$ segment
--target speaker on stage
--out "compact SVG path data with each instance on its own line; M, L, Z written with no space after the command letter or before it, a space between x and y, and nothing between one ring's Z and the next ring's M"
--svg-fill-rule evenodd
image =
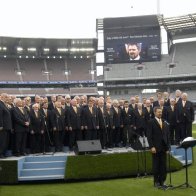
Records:
M88 140L84 141L77 141L77 145L75 150L75 154L79 155L88 154L100 154L102 150L102 149L101 145L100 140Z

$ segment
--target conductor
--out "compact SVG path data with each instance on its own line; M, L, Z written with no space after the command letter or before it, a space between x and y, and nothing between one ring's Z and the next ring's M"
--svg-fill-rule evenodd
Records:
M149 121L148 127L147 134L149 145L152 155L153 168L154 180L154 186L158 188L166 188L166 185L164 185L164 181L166 180L167 171L166 170L166 160L167 154L169 151L169 127L167 123L163 121L162 116L162 109L159 107L155 107L154 110L155 117Z

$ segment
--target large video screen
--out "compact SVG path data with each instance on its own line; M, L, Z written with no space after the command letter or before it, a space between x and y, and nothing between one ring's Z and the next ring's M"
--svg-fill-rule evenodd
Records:
M149 27L151 26L130 27L130 25L127 29L125 26L123 28L121 27L104 29L104 45L105 57L105 61L107 64L124 63L135 62L158 61L161 59L161 49L160 32L160 28L157 24L157 26L155 26Z

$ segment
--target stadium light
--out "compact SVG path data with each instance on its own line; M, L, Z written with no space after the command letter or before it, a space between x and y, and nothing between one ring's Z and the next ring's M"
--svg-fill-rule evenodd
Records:
M158 89L143 89L142 92L142 94L149 93L156 93Z
M87 52L94 51L94 48L70 48L70 51L73 52Z
M58 57L61 58L62 58L62 56Z
M7 49L7 47L0 47L0 50L6 51Z
M90 70L90 74L93 75L95 74L95 70Z
M26 58L29 58L27 55Z
M67 52L68 50L68 48L58 48L57 51L60 52Z
M36 50L36 48L32 48L34 47L26 49L30 52L35 52Z
M83 56L80 56L80 58L83 58Z
M16 74L18 75L22 75L22 71L17 71Z
M20 55L19 58L22 58Z
M57 57L53 56L54 59Z
M50 74L50 72L49 71L45 71L42 73L46 74Z
M70 70L65 70L64 73L66 75L70 75Z
M100 82L98 83L97 84L98 87L103 87L104 85L104 83L102 82Z
M17 47L17 51L19 52L23 51L23 48L21 47Z
M51 57L47 56L48 59Z
M45 52L49 52L51 50L48 48L43 48L44 53Z
M5 58L8 56L4 55L4 59Z

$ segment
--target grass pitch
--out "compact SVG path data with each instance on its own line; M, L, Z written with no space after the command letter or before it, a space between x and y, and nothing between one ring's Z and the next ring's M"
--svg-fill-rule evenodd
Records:
M37 184L15 185L0 185L0 196L130 196L162 196L185 196L183 195L190 196L196 196L196 191L192 190L194 189L189 188L170 190L165 191L157 189L153 187L153 180L152 175L145 178L129 178L108 180L98 181L82 182L72 183L65 183L43 184ZM172 185L176 186L185 182L185 168L177 172L173 172L171 175L172 179ZM194 162L188 169L189 178L189 182L192 186L196 187L196 163ZM193 125L193 135L196 139L196 125ZM194 149L194 157L196 157L196 146ZM167 183L169 183L169 174L167 177Z

